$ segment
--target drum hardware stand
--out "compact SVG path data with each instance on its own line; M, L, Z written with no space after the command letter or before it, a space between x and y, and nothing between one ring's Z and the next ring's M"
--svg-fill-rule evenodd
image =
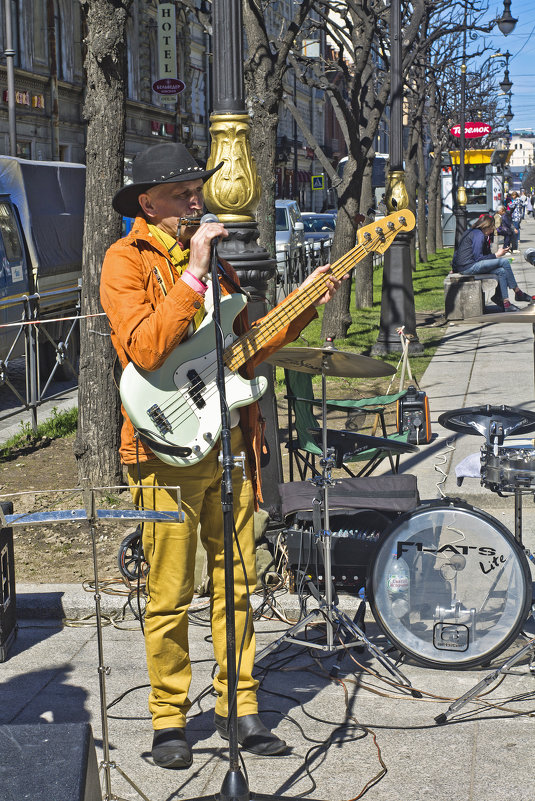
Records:
M439 715L434 718L435 722L440 725L446 723L448 718L477 696L483 690L491 684L503 674L509 671L509 669L527 653L532 650L532 656L529 667L530 672L535 675L535 666L534 662L535 654L535 638L532 638L515 654L508 659L503 665L490 673L462 696L451 704L448 708L446 712Z
M332 575L332 535L329 518L329 488L333 483L331 474L334 464L333 449L329 449L327 443L327 423L326 376L329 354L324 352L322 358L321 378L322 382L322 435L323 455L321 461L322 475L311 480L318 490L317 496L313 501L313 526L315 535L321 544L324 569L325 596L323 599L317 590L312 593L318 602L318 608L313 610L303 619L290 628L279 638L264 648L257 656L258 661L285 641L326 652L333 652L350 649L357 645L365 647L396 680L400 684L407 688L411 688L410 680L399 671L392 660L368 639L362 629L347 615L337 607L337 601L334 597ZM326 645L301 639L296 635L319 617L326 621ZM339 645L334 643L334 632L339 631L342 641ZM324 528L321 527L321 508L323 506ZM412 694L417 693L411 689Z
M115 762L110 760L109 734L107 708L105 677L111 673L111 668L104 663L102 628L101 597L99 590L99 581L96 538L96 520L116 519L129 521L140 520L151 522L171 519L180 522L184 519L181 510L180 487L167 487L172 491L176 491L178 508L176 512L158 512L150 510L121 510L95 509L95 492L123 490L124 486L116 486L91 488L87 484L82 490L78 488L59 490L60 492L83 493L84 508L73 510L57 510L50 512L5 515L0 504L0 522L4 526L62 523L69 521L86 521L89 526L91 542L95 589L94 593L98 655L99 690L103 758L98 768L103 775L103 801L126 801L112 792L111 781L111 769L115 769L144 801L150 801L135 783ZM33 491L13 494L9 496L29 494L43 494Z

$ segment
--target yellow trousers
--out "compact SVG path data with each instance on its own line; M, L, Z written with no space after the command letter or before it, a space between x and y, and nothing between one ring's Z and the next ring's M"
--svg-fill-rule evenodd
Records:
M170 466L158 460L129 465L128 471L134 503L146 509L177 510L176 496L165 487L180 486L185 523L159 522L144 525L143 544L145 558L150 567L147 579L148 598L145 617L145 641L148 671L151 685L149 704L154 729L185 726L187 713L191 705L188 695L191 679L191 669L188 638L188 607L193 597L195 558L199 522L201 541L207 553L208 573L211 579L211 622L214 653L219 669L214 679L214 686L217 696L215 712L223 716L228 715L224 565L223 517L221 503L221 466L218 461L220 450L216 446L199 464L186 468ZM246 570L245 578L235 543L233 548L236 622L236 661L245 628L245 638L238 678L237 707L239 716L257 713L256 691L259 683L252 678L255 650L252 610L248 607L246 589L252 592L256 585L256 576L252 485L247 467L247 479L243 480L241 465L232 470L235 526ZM242 432L239 426L232 430L232 452L235 456L245 449ZM132 485L140 483L146 487L154 485L157 489L141 489Z

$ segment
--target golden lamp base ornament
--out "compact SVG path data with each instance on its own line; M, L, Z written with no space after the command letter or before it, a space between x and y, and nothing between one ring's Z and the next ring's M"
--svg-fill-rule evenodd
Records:
M217 215L221 222L250 222L255 220L255 212L261 196L261 185L257 174L255 162L251 152L249 133L250 127L249 116L245 114L213 114L211 118L210 134L212 138L212 145L206 169L211 169L223 161L223 166L204 185L204 200L210 212Z
M388 173L386 192L386 201L387 209L390 213L409 207L409 199L405 184L405 173L403 170L393 171Z
M463 207L467 205L467 195L466 190L464 186L459 186L457 190L457 199L458 205Z

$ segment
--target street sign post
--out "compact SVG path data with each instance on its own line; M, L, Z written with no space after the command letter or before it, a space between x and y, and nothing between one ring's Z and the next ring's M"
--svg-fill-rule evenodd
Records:
M320 190L324 189L324 175L311 175L311 186L312 190Z

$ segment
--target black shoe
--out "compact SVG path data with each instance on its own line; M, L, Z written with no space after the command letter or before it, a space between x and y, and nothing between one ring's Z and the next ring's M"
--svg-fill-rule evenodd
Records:
M287 749L287 743L279 738L264 726L258 714L251 714L237 718L238 741L243 749L252 753L263 756L272 756L281 754ZM228 725L227 718L219 715L215 713L214 719L216 730L223 739L228 740Z
M532 296L522 291L518 291L520 292L515 292L515 301L520 302L526 302L531 304L535 300Z
M506 304L508 305L504 305L504 312L516 312L520 311L520 308L515 305L511 303Z
M503 298L501 294L501 292L497 292L491 297L490 301L499 307L499 308L503 310Z
M152 757L155 764L163 768L176 769L189 767L192 763L192 752L190 747L186 740L185 733L185 729L178 728L165 728L154 732L152 747Z

